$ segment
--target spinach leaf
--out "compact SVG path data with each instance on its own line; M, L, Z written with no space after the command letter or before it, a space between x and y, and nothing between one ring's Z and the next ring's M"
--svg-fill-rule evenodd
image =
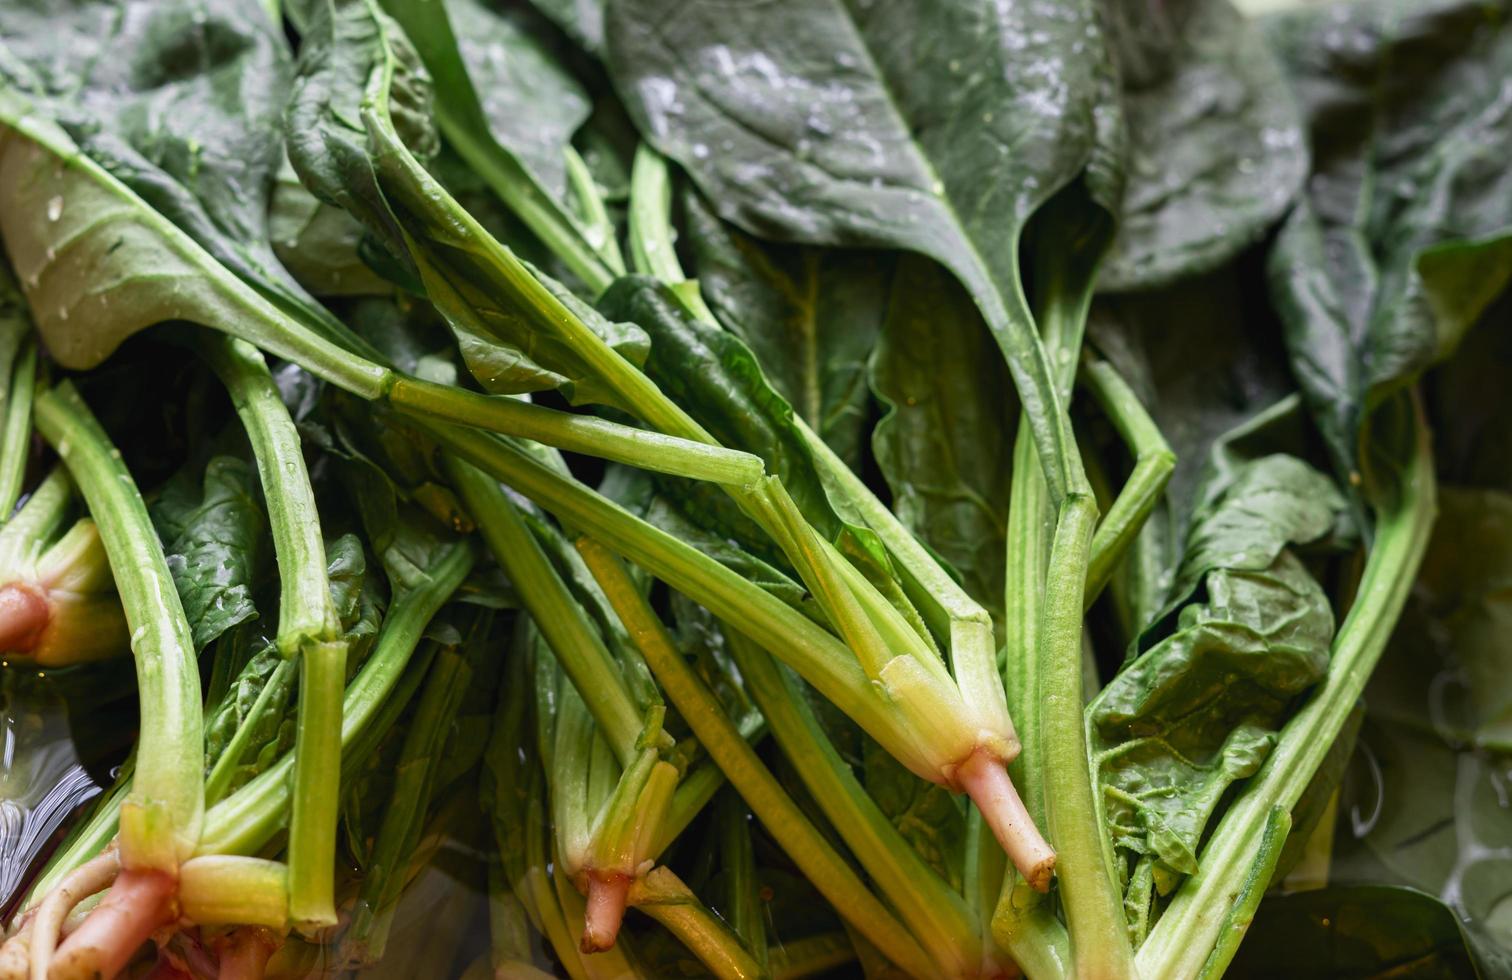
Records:
M894 262L884 253L766 244L721 221L700 195L691 191L684 196L688 241L701 293L722 324L739 337L756 356L772 385L793 407L796 413L853 469L860 467L863 433L870 413L866 381L867 358L876 344L886 310L889 277Z
M560 285L530 269L468 215L422 165L435 148L436 135L430 116L430 80L401 30L369 0L328 0L314 10L287 119L290 160L315 196L339 205L363 223L421 286L452 327L472 371L491 392L512 393L561 388L577 402L607 402L610 397L567 334L582 323L634 361L643 356L644 335L632 326L609 323ZM519 298L522 288L538 289L537 280L573 315L573 324L545 315Z
M221 310L228 290L215 282L219 275L234 274L282 312L332 339L344 337L340 324L302 289L277 261L269 241L267 204L282 152L278 121L288 94L292 70L286 43L261 8L228 0L163 4L142 0L29 0L0 9L0 122L16 135L3 148L15 175L5 180L3 234L52 353L69 366L92 367L133 331L163 319L190 318L213 324L247 312L210 314L206 307ZM210 269L154 236L151 225L164 219L203 248L219 267ZM77 151L92 165L51 172L45 180L21 177L49 154L68 158ZM181 296L162 287L166 276L179 280ZM125 199L104 175L118 181L135 199Z
M1453 913L1430 895L1408 888L1376 886L1336 887L1264 899L1225 976L1243 980L1284 976L1301 980L1334 980L1341 977L1388 977L1403 980L1473 980L1479 976L1467 952L1466 937Z
M619 0L609 5L606 64L639 129L663 154L683 165L723 217L756 234L801 243L901 248L931 256L949 268L967 287L1008 360L1053 490L1075 479L1071 437L1019 278L1019 237L1029 219L1056 191L1086 172L1092 197L1107 210L1117 198L1116 160L1103 141L1114 127L1105 93L1107 64L1102 38L1091 5L969 2L801 0L735 5L707 0Z
M1352 2L1289 12L1268 23L1268 35L1283 61L1307 120L1314 164L1307 191L1283 227L1271 257L1272 298L1286 325L1294 372L1331 450L1337 469L1355 485L1360 481L1359 437L1373 407L1431 363L1445 356L1512 276L1512 179L1503 163L1512 152L1512 91L1503 83L1512 67L1512 32L1503 6L1471 0L1391 0L1381 3Z
M605 0L530 0L534 7L557 24L564 32L590 53L600 54L604 46Z
M893 507L902 522L955 569L968 593L1001 621L1013 430L1018 412L1001 359L994 357L980 316L962 287L936 264L919 256L904 256L896 264L885 325L870 360L870 385L887 408L871 439L877 463L893 494Z
M252 595L267 562L268 523L260 497L258 474L245 460L229 456L214 456L205 466L202 474L186 470L166 485L151 507L153 521L164 544L164 552L192 632L196 649L201 649L232 627L259 616Z
M1191 534L1181 582L1190 579L1173 632L1127 665L1088 706L1089 735L1104 816L1126 877L1125 908L1137 939L1146 933L1158 900L1196 869L1200 838L1230 785L1258 771L1298 696L1325 677L1335 621L1326 593L1287 546L1325 533L1343 504L1324 476L1291 457L1273 456L1250 462L1198 520ZM1203 597L1190 602L1199 583Z
M320 296L336 296L386 294L394 287L366 263L362 257L364 233L362 227L345 212L314 197L299 181L286 158L278 173L271 198L268 223L271 244L279 260L304 287Z
M1109 290L1145 289L1216 268L1258 237L1285 213L1306 173L1306 151L1297 107L1287 92L1279 64L1251 23L1225 0L1179 0L1170 4L1145 0L1113 0L1105 5L1129 136L1127 180L1115 241L1099 275L1099 288Z

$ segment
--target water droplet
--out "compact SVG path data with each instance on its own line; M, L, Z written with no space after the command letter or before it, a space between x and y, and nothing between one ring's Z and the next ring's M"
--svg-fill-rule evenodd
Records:
M62 196L54 196L47 201L46 212L49 221L59 221L63 212L64 202Z
M693 144L692 151L693 156L697 159L706 159L709 155L710 151L707 145L702 143Z

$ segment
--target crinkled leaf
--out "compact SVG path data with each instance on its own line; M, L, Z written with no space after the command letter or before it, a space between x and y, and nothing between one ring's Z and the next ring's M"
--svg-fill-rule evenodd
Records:
M1369 413L1387 394L1448 353L1512 276L1512 174L1504 164L1512 152L1512 29L1504 5L1476 0L1390 0L1298 8L1267 22L1268 36L1284 63L1309 129L1314 168L1305 193L1280 233L1271 257L1271 295L1286 325L1294 371L1342 474L1359 474L1358 439Z
M371 295L391 292L394 287L362 259L364 230L349 214L314 197L299 181L286 158L279 171L270 202L269 233L274 251L280 261L304 287L320 296Z
M1169 635L1133 660L1107 684L1087 708L1090 743L1103 810L1127 889L1126 908L1137 936L1149 926L1152 890L1163 896L1197 868L1198 845L1228 787L1258 771L1300 695L1325 677L1335 624L1328 596L1287 546L1327 531L1343 503L1324 476L1291 457L1269 456L1243 466L1230 486L1197 521L1183 566L1197 575ZM1318 496L1313 513L1297 506L1303 488Z
M508 169L508 179L537 182L547 201L564 202L566 195L565 152L574 134L588 118L591 106L586 90L561 65L538 18L527 8L509 7L486 0L383 0L385 10L397 20L419 53L435 83L437 120L453 142L464 139L484 148L492 165Z
M913 850L953 889L960 890L967 832L966 815L961 799L944 787L924 780L910 771L869 738L864 738L862 778L867 792Z
M1113 290L1147 288L1212 270L1259 237L1288 207L1305 177L1307 157L1298 109L1287 91L1278 62L1250 21L1224 0L1114 0L1104 6L1110 21L1108 34L1118 67L1129 138L1127 178L1115 241L1099 275L1099 288Z
M866 361L878 338L887 309L888 283L894 262L886 253L774 245L762 242L721 221L700 196L691 190L684 198L692 267L703 296L721 323L738 336L756 356L772 386L793 406L795 412L850 466L859 468L862 452L861 440L870 412L866 380Z
M226 696L206 717L206 772L210 771L238 730L250 725L252 734L227 786L227 792L233 791L265 769L293 746L295 731L295 719L292 712L295 671L276 671L283 658L271 643L254 655L236 676ZM259 698L270 685L276 685L258 713L253 711Z
M267 519L260 499L259 482L255 468L242 459L218 455L207 462L202 477L185 470L169 483L150 509L197 648L202 649L227 630L259 615L252 595L266 559Z

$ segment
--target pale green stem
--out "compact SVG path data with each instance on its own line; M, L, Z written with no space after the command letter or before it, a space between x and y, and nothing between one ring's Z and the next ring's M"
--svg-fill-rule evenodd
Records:
M666 867L658 867L634 883L630 888L629 903L661 924L701 961L718 980L758 980L767 976L767 972L729 927L707 909L679 878Z
M341 740L344 752L365 735L399 681L429 621L463 581L472 565L472 550L463 542L448 547L428 570L428 578L396 599L385 617L375 649L346 690L343 704ZM295 761L291 752L207 812L197 854L256 854L280 829L288 808Z
M332 601L319 514L304 457L301 437L260 352L249 344L220 334L205 334L198 348L226 387L251 444L267 508L281 584L277 646L282 656L299 661L300 679L296 734L293 808L289 830L289 907L295 927L307 932L335 925L334 877L340 786L330 775L340 770L342 697L345 689L347 648Z
M23 340L19 355L16 359L3 402L3 421L0 425L0 523L10 517L21 492L31 440L31 416L35 390L37 367L37 348L34 340L28 337Z
M287 885L287 868L283 863L251 857L225 856L194 857L180 866L178 901L185 919L202 926L226 925L253 926L283 929L290 919Z
M1124 486L1099 525L1092 541L1084 602L1089 607L1098 596L1158 502L1175 468L1176 458L1160 431L1132 390L1108 362L1092 361L1085 365L1083 375L1089 388L1135 458L1135 464Z
M1118 980L1133 976L1133 959L1113 870L1107 864L1103 829L1098 818L1083 717L1082 660L1083 596L1086 562L1096 521L1096 508L1089 496L1071 495L1063 505L1050 555L1036 655L1038 662L1038 695L1042 708L1045 808L1050 838L1057 851L1057 875L1066 916L1076 976L1088 980Z
M569 590L497 481L468 463L448 454L444 461L453 482L490 549L503 568L552 651L584 701L622 766L628 766L636 753L644 721L619 669L596 628Z
M110 440L70 383L64 382L36 399L36 424L68 467L98 526L132 636L142 720L138 736L136 777L121 810L119 837L123 868L174 872L198 843L204 814L203 723L198 664L187 619L157 535L136 485Z
M714 696L683 659L618 560L595 541L580 539L578 548L667 695L727 778L795 863L840 914L912 976L932 976L936 968L905 927L872 894L783 789L725 713Z

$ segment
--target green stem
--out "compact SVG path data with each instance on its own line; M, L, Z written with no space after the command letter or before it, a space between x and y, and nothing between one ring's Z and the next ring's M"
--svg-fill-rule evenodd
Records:
M934 964L905 928L870 891L792 800L721 708L718 701L681 656L618 560L596 541L580 539L579 546L585 560L648 663L665 693L734 787L791 858L837 911L897 964L914 976L934 976Z
M203 719L197 659L186 617L158 538L136 485L110 440L70 383L64 382L36 399L37 425L70 470L98 526L132 636L142 720L138 737L136 777L120 815L120 844L123 867L173 872L198 843L204 814L203 783Z
M289 910L296 928L309 932L335 924L334 875L340 784L330 776L340 768L342 699L345 686L347 648L332 601L321 524L299 434L261 353L249 344L223 335L205 334L199 350L225 385L252 446L267 507L281 585L277 646L282 656L299 659L300 679L296 734L293 808L289 831Z
M14 364L3 399L3 421L0 425L0 523L9 518L21 493L31 441L31 417L37 370L37 349L35 341L27 337Z
M435 771L443 763L443 753L458 707L473 676L465 658L454 649L441 649L430 665L419 701L411 718L394 771L394 781L389 806L385 809L352 915L349 938L365 948L366 961L375 962L383 956L387 930L375 928L380 913L392 908L405 881L404 870L417 844L433 796Z
M631 886L629 903L661 924L701 961L718 980L756 980L767 976L765 968L742 943L735 933L708 910L678 877L667 868L658 867Z
M341 739L343 754L361 739L399 681L429 621L463 581L472 565L472 552L465 542L450 546L428 569L429 577L394 601L385 617L375 649L346 690L343 703ZM288 754L207 812L197 854L255 854L278 832L288 809L294 765L293 754ZM336 779L336 773L327 773L327 779Z
M1135 465L1127 481L1096 530L1092 543L1084 602L1089 607L1106 585L1113 572L1158 502L1174 470L1176 458L1160 431L1133 391L1111 365L1104 361L1091 361L1084 366L1083 375L1089 388L1135 458Z
M796 690L767 652L738 632L727 631L728 646L749 692L769 724L773 735L820 809L864 869L936 963L939 974L960 977L976 970L981 958L978 931L965 902L917 854L859 782L826 735L802 691Z
M606 208L598 185L588 165L575 146L569 143L564 151L568 187L580 214L583 235L589 245L600 255L613 274L624 275L626 268L617 237L616 228Z
M386 396L389 404L412 416L482 428L558 448L671 475L722 484L745 485L761 477L764 465L758 456L713 445L709 441L670 436L593 417L545 408L513 397L487 395L412 378L396 377Z
M280 575L280 597L277 645L284 658L295 657L307 641L331 641L339 638L340 628L332 602L324 546L313 488L305 465L301 437L260 352L250 344L219 334L200 334L197 348L226 387L252 446L268 510L270 528Z
M427 427L427 431L446 447L557 516L565 524L577 528L685 594L766 648L783 651L784 660L850 717L891 750L908 754L912 737L893 709L878 697L848 647L803 614L691 546L644 521L571 478L561 474L508 443L483 433L450 427Z
M1067 921L1076 976L1091 980L1112 980L1133 976L1133 962L1119 894L1107 857L1103 829L1098 819L1083 717L1082 654L1083 592L1088 553L1096 521L1096 507L1088 496L1072 495L1062 506L1050 555L1036 655L1038 662L1038 696L1042 706L1043 759L1045 768L1045 809L1050 837L1057 850L1057 870Z
M646 143L637 146L631 174L629 218L629 236L635 272L656 277L668 286L694 317L716 325L717 319L704 301L697 281L687 279L677 257L670 218L672 186L667 161Z
M736 791L727 791L718 798L714 813L721 867L724 875L724 900L721 905L725 917L764 971L768 960L768 944L759 889L755 856L746 807Z
M1252 868L1263 849L1266 827L1275 806L1291 812L1336 739L1384 649L1413 586L1429 540L1436 508L1436 490L1428 430L1417 408L1415 442L1405 466L1395 500L1377 513L1376 533L1354 604L1333 642L1328 677L1287 724L1259 773L1252 777L1223 816L1199 856L1199 871L1185 880L1140 949L1137 961L1145 980L1173 980L1197 975L1222 936L1236 876Z
M178 902L185 918L200 926L228 925L255 926L283 929L290 919L291 911L288 904L287 869L282 863L251 857L218 856L194 857L183 864L179 873Z
M448 473L490 549L511 580L523 604L587 706L622 766L627 766L636 754L643 725L642 715L599 632L565 585L515 507L497 481L468 463L449 454L444 458Z
M1249 925L1272 882L1292 825L1291 815L1280 806L1272 808L1267 817L1259 851L1228 911L1216 941L1196 980L1221 980L1236 953Z
M448 100L439 99L434 113L447 142L542 243L576 275L593 295L601 293L624 268L616 245L612 254L619 264L611 269L608 245L613 242L612 236L596 250L581 227L541 188L524 168L489 138L481 136L449 109Z

